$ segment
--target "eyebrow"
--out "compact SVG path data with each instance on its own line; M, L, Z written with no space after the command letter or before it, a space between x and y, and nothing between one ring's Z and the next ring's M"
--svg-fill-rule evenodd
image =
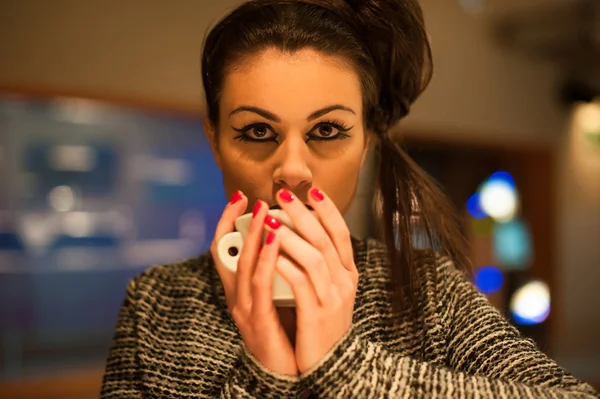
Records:
M252 106L240 106L234 110L230 113L230 117L240 112L251 112L259 115L271 121L279 123L281 120L278 116L271 112L261 108ZM335 110L340 110L349 112L356 115L355 111L348 107L344 106L340 104L336 104L318 110L312 113L307 117L307 121L311 121L329 113Z

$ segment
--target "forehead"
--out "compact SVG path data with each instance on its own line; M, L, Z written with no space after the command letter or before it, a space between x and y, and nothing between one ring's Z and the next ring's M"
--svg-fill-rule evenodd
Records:
M360 115L362 106L360 78L344 59L324 55L314 50L306 49L293 53L284 53L274 49L269 49L259 54L241 61L225 77L221 101L221 110L233 109L241 105L249 105L261 107L284 117L300 117L304 118L314 110L335 104L341 104L351 107Z

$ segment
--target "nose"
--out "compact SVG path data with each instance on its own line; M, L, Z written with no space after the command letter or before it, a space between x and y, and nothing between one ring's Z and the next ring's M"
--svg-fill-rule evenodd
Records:
M309 148L303 140L294 138L288 138L280 144L278 151L278 160L273 175L273 180L276 186L286 188L296 192L300 190L304 189L312 183L313 176L308 161L311 155Z

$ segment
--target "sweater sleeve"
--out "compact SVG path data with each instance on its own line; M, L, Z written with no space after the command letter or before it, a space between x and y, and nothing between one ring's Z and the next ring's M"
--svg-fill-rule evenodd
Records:
M101 392L101 398L105 399L138 398L153 396L149 386L147 393L142 382L142 372L140 368L138 354L137 309L136 279L132 279L127 288L126 297L119 314L116 330L106 365ZM279 375L264 368L250 353L242 344L237 363L233 367L220 392L220 398L293 398L298 396L300 387L299 378Z
M277 374L267 369L259 363L242 343L240 350L240 354L239 361L222 390L220 395L221 399L240 398L297 398L301 393L300 381L299 377L291 377Z
M489 397L510 398L514 397L533 398L600 398L590 386L572 377L536 348L532 341L521 336L453 265L440 265L441 306L453 308L446 321L448 355L447 368L388 351L384 347L361 338L353 328L318 364L302 376L303 382L314 392L325 398L349 397L364 398L410 397L419 398L472 398Z
M137 351L135 306L136 279L130 281L127 287L126 296L118 317L117 325L112 344L106 364L101 391L101 399L132 398L142 398L142 393L139 387L140 376L138 364Z

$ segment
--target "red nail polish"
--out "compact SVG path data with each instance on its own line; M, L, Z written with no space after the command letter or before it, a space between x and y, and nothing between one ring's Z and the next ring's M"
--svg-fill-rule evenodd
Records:
M257 215L261 208L261 206L262 206L260 201L257 201L254 206L253 211L253 218Z
M266 224L270 227L275 230L281 227L281 222L277 220L277 219L270 215L267 215L265 219L265 224Z
M324 194L319 189L315 188L314 188L310 190L311 197L312 196L316 201L320 201L324 200Z
M279 194L280 198L285 202L288 203L294 200L294 196L291 192L286 189L282 189Z
M275 237L275 233L273 231L269 231L269 232L266 239L266 245L268 245L272 243L274 241Z
M229 203L232 204L234 204L242 199L242 193L238 190L236 191L235 191L231 198Z

